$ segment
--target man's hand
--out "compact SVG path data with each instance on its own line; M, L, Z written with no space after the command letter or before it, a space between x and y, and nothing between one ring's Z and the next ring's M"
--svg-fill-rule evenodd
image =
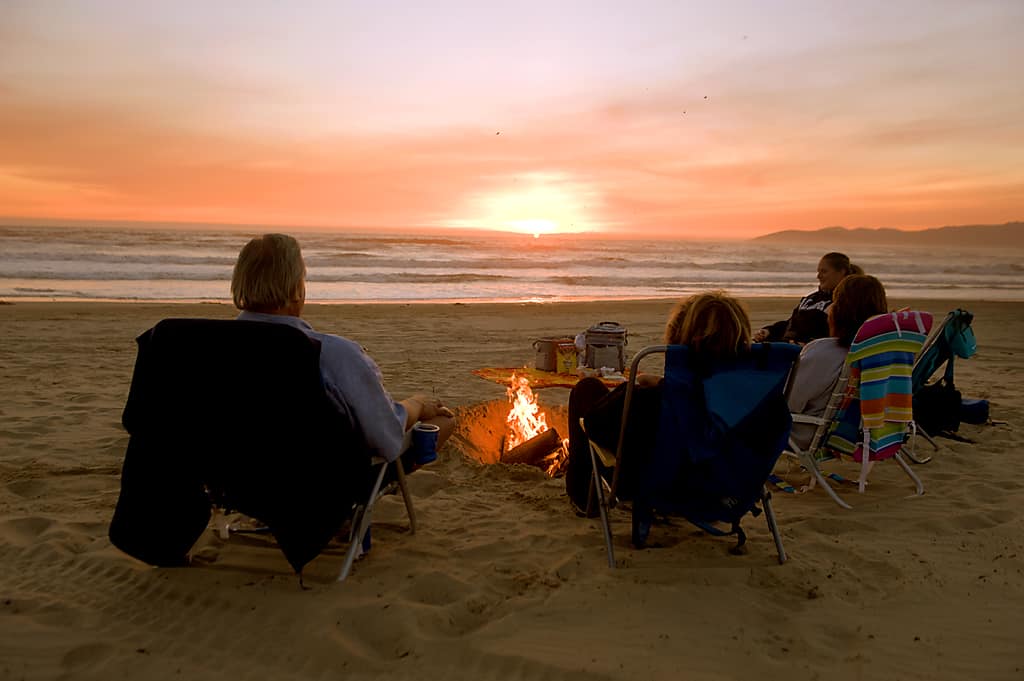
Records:
M408 399L419 403L420 407L419 420L427 420L439 415L451 417L455 414L447 407L443 403L440 399L433 395L417 394Z
M758 343L763 342L767 339L769 334L767 329L762 328L752 335L752 341Z

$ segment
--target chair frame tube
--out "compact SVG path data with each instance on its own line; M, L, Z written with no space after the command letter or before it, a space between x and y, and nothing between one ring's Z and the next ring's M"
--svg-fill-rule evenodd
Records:
M835 503L845 509L852 510L852 506L840 497L824 476L818 464L816 454L825 444L833 420L844 397L849 382L850 366L844 363L843 367L833 386L831 397L821 418L802 414L791 414L794 422L811 423L816 424L817 428L809 446L805 449L797 447L791 436L787 453L795 454L801 465L809 471L812 476L808 489L816 483L820 483ZM862 424L862 459L858 482L858 493L864 493L868 476L874 462L870 460L870 432ZM893 456L902 469L914 483L916 491L915 496L924 495L924 486L921 480L911 469L901 454L905 453L916 463L927 463L932 458L919 459L910 451L903 448ZM935 343L952 313L940 324L938 332L934 327L916 355L915 365L928 347ZM912 420L906 427L913 432L920 432L938 450L937 444ZM792 384L791 380L787 386L787 397ZM795 372L795 364L791 377Z
M395 466L397 482L400 489L409 519L410 533L415 534L417 525L415 512L407 486L405 470L400 458L390 463L380 457L374 457L371 463L380 467L371 491L359 517L353 519L353 523L358 523L346 553L345 561L336 581L341 582L347 578L354 562L361 550L365 536L371 524L372 518L373 505L379 497L384 476L389 466Z
M609 568L615 569L616 565L610 520L610 510L617 504L617 492L629 412L641 360L652 354L666 354L669 345L647 346L636 353L631 361L618 440L615 453L615 465L609 492L606 494L599 475L597 463L598 457L593 442L589 446L592 469L592 488L589 498L593 499L595 495L598 502ZM779 565L784 564L788 558L785 550L772 504L770 492L764 486L761 498L769 530L772 535L778 555ZM839 504L844 503L831 492Z

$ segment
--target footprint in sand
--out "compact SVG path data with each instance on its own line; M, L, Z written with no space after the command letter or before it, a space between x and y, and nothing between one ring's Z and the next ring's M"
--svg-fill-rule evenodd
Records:
M9 519L2 523L3 530L0 530L0 536L6 537L14 543L24 545L35 543L36 539L54 525L55 521L49 518L41 517L24 517Z
M61 662L62 669L77 670L96 663L110 655L112 651L112 647L108 644L104 643L89 643L73 647L62 657Z

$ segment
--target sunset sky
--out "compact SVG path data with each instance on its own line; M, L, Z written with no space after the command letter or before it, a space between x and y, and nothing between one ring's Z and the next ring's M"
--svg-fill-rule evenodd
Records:
M597 2L342 2L178 2L6 0L0 5L0 217L349 227L513 229L528 232L595 230L705 238L745 237L782 229L832 225L919 228L955 224L1004 222L1024 218L1024 2L971 0L920 2Z

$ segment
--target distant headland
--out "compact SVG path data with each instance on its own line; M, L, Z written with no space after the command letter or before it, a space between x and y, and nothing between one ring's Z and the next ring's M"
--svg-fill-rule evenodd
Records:
M1024 248L1024 222L1017 221L998 225L971 225L949 226L913 231L890 228L848 228L836 226L809 231L791 230L780 231L757 237L753 241L768 243L788 243L832 245L837 248L860 244L980 247L1005 247Z

